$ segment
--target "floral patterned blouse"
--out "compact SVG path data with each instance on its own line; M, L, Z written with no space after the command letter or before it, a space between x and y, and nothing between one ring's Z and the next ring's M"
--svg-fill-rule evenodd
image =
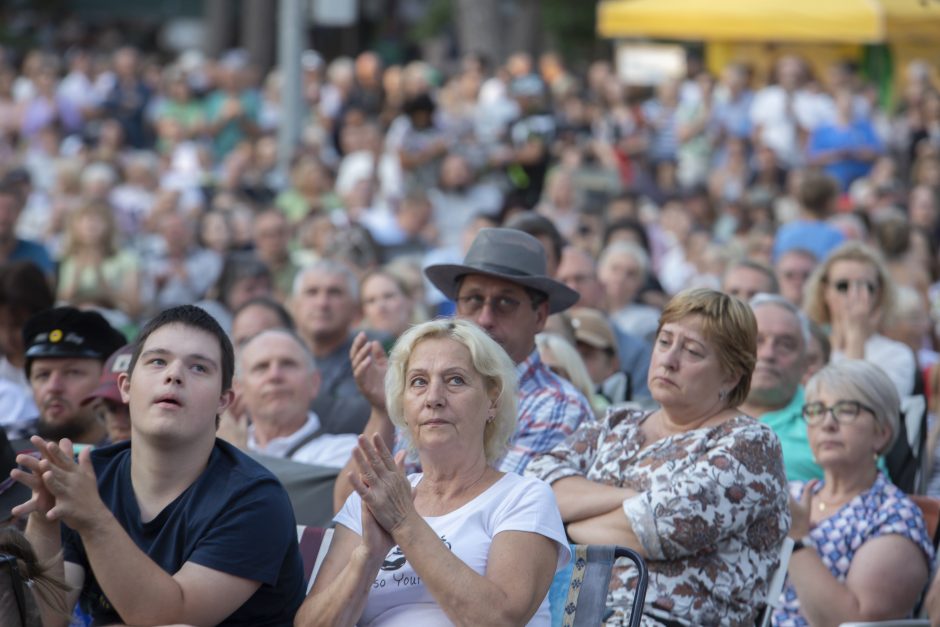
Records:
M841 582L845 582L854 555L865 542L876 537L891 534L897 534L909 539L923 551L928 567L932 564L934 553L932 542L928 536L921 509L879 471L873 486L850 501L831 516L821 521L810 531L806 545L812 547L835 578ZM808 622L800 612L799 598L788 580L783 593L783 605L774 612L773 625L781 627L808 626ZM795 481L790 483L790 493L796 500L801 497L805 482ZM822 489L821 481L815 488L815 493Z
M525 472L551 483L569 476L582 476L595 482L633 489L640 494L623 502L623 509L646 554L650 575L643 625L658 625L657 619L693 625L753 626L778 560L778 553L790 523L785 477L779 440L769 427L743 414L718 425L689 431L648 443L640 427L650 414L623 409L597 421L588 422L550 452L533 459ZM607 624L621 624L629 613L636 572L627 560L614 565L607 602L614 612Z

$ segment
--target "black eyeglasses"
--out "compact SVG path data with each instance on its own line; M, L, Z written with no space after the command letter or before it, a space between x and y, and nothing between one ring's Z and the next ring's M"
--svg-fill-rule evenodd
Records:
M497 315L506 316L513 314L521 304L519 300L506 296L485 297L479 294L469 294L471 295L461 296L456 299L457 307L457 311L460 315L469 316L474 315L481 311L485 305L489 304L491 308Z
M836 422L843 425L850 424L855 421L860 414L862 410L866 411L874 415L875 413L873 409L857 401L851 400L841 400L828 407L821 402L816 402L805 404L802 409L802 415L807 424L815 426L824 422L826 415L831 413Z
M840 280L833 283L834 288L840 293L847 294L852 284L862 285L866 288L870 295L874 295L877 289L877 285L871 282L862 280L851 281L849 280Z

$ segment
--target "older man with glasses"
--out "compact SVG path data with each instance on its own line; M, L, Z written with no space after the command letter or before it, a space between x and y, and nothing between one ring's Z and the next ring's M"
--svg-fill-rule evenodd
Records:
M555 375L541 360L535 345L535 335L543 330L548 316L571 307L579 298L578 293L547 275L544 247L535 237L514 229L486 228L480 231L467 253L463 264L434 264L425 269L428 279L448 297L456 301L456 317L476 323L501 345L516 365L519 382L519 421L508 451L498 465L501 471L521 473L535 455L550 450L576 429L583 419L593 415L587 399L569 382ZM364 434L382 433L390 443L394 439L393 430L385 412L384 393L381 383L385 367L384 355L379 344L360 335L353 344L351 358L360 388L374 407ZM342 503L351 488L340 474L333 503Z

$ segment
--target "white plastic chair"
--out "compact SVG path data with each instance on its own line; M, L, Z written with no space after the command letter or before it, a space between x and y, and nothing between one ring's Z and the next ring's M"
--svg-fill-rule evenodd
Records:
M781 604L781 598L787 574L787 570L794 546L794 540L786 536L780 548L779 555L779 564L770 580L768 588L766 605L761 615L758 623L758 627L769 627L773 613Z

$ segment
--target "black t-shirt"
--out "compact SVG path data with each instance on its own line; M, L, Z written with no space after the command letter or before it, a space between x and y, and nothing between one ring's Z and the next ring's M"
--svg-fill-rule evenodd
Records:
M294 516L286 491L268 470L226 442L217 439L207 466L197 480L150 522L142 523L130 476L131 458L129 441L93 451L91 459L97 476L100 496L136 545L167 572L173 575L188 561L235 576L262 582L261 586L251 598L220 624L228 626L269 626L292 625L294 616L304 597L302 562L298 547ZM92 625L103 625L121 621L95 580L79 535L63 524L64 559L85 568L85 580L80 599L81 606L93 619Z

